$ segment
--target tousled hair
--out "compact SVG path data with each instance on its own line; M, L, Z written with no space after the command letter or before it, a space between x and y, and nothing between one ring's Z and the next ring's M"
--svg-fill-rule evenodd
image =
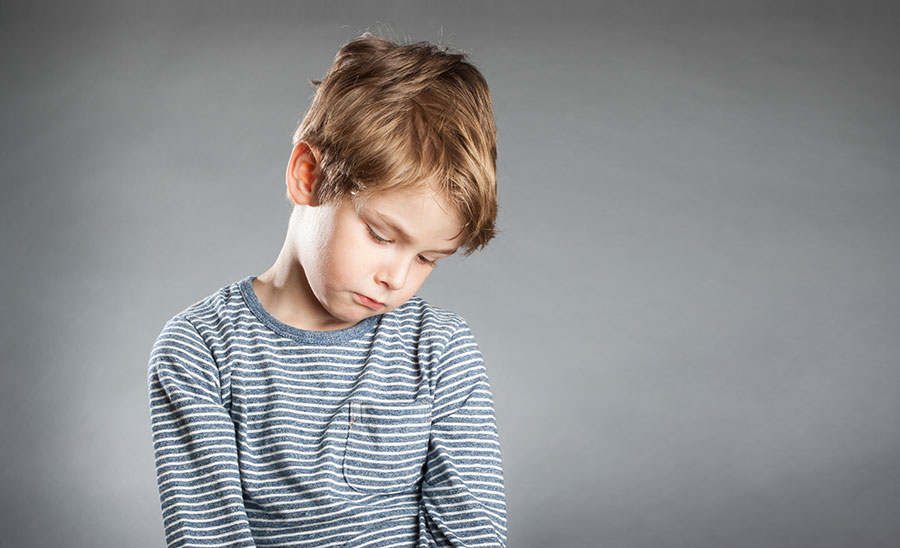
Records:
M421 188L426 183L442 194L456 210L463 222L461 247L466 255L486 245L495 235L496 204L496 131L489 89L481 73L459 53L424 42L401 45L367 33L341 47L322 81L310 81L317 90L310 107L291 138L294 146L302 141L318 150L322 178L315 197L323 203L350 197L357 207L375 192Z

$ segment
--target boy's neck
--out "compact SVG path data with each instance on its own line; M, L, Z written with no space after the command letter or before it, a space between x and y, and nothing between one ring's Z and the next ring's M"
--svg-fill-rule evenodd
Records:
M346 322L339 324L312 305L318 302L309 285L304 271L290 241L286 239L279 256L271 267L253 280L252 285L258 299L267 312L281 322L295 328L316 331L329 331L348 328L355 324Z

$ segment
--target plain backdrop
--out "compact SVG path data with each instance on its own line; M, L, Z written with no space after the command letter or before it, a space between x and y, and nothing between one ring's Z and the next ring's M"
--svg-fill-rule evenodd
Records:
M278 254L288 221L283 182L291 134L339 46L367 29L400 41L436 41L468 52L491 84L499 136L500 234L484 251L442 264L419 294L466 317L478 339L491 379L503 455L511 548L656 547L894 547L900 545L900 23L896 3L847 1L445 2L290 2L0 3L2 235L2 378L0 382L0 545L14 547L163 547L164 541L150 436L146 370L150 347L167 319L226 284L266 271Z

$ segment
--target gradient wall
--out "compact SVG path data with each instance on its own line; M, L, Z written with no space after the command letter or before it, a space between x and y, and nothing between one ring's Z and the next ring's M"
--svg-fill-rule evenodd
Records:
M441 265L419 294L466 317L479 340L493 388L506 474L510 548L894 547L900 545L900 48L898 9L888 2L298 2L280 2L0 3L2 239L3 321L0 391L0 545L22 547L159 547L164 544L149 428L145 369L151 346L166 319L226 284L267 269L281 248L288 215L283 186L291 134L312 96L309 79L320 78L343 43L368 28L397 39L431 40L467 50L491 83L499 132L500 235L485 251Z

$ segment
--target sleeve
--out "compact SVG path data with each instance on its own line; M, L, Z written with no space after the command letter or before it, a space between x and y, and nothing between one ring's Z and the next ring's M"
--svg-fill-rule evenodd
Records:
M193 324L185 317L177 316L168 321L152 349L148 369L150 414L157 478L167 546L173 548L200 546L207 547L253 547L254 543L244 506L237 454L234 424L222 401L218 370L212 354Z
M449 340L434 376L434 392L431 435L422 483L422 496L419 511L419 533L418 548L430 548L435 546L503 548L506 544L506 508L500 448L491 392L482 356L467 324L463 322Z

